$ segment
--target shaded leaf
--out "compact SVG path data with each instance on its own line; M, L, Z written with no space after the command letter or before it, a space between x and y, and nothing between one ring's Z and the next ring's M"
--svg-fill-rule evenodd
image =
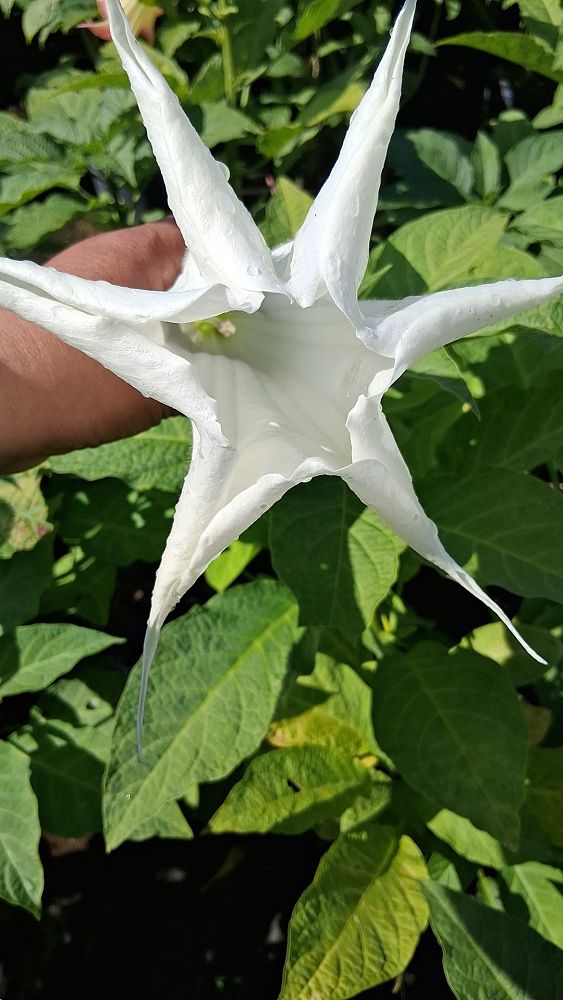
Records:
M384 599L397 575L399 554L405 546L372 510L366 509L342 481L335 477L319 477L309 484L294 488L274 508L271 524L270 543L273 564L279 576L296 594L300 607L300 622L308 625L319 624L337 626L347 635L354 637L363 631L378 604Z
M418 484L418 491L425 510L437 522L443 543L455 559L475 573L482 584L496 583L518 594L531 597L543 597L563 603L563 564L559 556L563 545L563 497L539 480L508 469L488 469L464 478L442 477L429 477Z
M523 923L487 906L482 905L460 893L426 882L422 887L430 908L431 925L442 947L446 977L456 997L463 1000L528 1000L532 997L560 1000L563 995L563 988L560 974L561 956L556 949Z
M510 892L518 897L525 905L527 921L533 929L557 946L563 949L563 894L553 883L563 884L563 871L537 862L530 861L510 868L502 869L501 874ZM511 902L507 902L508 909L511 913ZM516 907L513 914L518 915Z
M407 655L386 658L378 665L373 682L374 728L376 738L407 782L438 805L459 813L504 843L516 846L520 827L518 813L523 802L527 744L526 727L518 700L507 677L492 661L463 650L450 654L436 644L424 642Z

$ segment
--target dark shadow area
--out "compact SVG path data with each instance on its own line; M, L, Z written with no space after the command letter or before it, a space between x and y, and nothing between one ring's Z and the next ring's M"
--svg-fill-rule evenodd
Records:
M141 844L127 844L106 858L100 837L85 851L60 858L45 857L46 885L44 917L39 925L22 912L0 905L0 984L3 1000L176 1000L277 1000L286 945L287 924L295 902L312 878L324 846L313 834L295 838L271 837L203 837L191 843L152 841ZM362 994L363 999L384 1000L395 995L412 1000L448 1000L452 996L442 974L440 950L430 934L426 934L399 992L393 995L393 982Z

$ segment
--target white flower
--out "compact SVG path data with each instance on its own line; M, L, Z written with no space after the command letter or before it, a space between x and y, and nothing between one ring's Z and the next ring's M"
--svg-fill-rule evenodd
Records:
M371 86L353 116L337 162L294 241L271 252L249 214L229 186L227 169L212 158L149 57L137 44L117 0L107 0L111 33L132 87L167 188L169 204L188 248L182 272L169 292L138 291L70 276L28 262L0 261L0 302L25 318L38 323L96 359L138 389L188 416L193 424L193 456L155 583L144 653L143 694L163 620L212 559L293 486L319 475L339 475L365 504L369 505L412 547L490 607L534 657L503 611L444 550L434 525L421 508L408 470L381 409L381 396L415 360L434 349L559 295L563 288L563 278L501 282L394 301L357 301L357 290L367 263L369 241L382 171L399 104L403 64L417 0L406 1Z

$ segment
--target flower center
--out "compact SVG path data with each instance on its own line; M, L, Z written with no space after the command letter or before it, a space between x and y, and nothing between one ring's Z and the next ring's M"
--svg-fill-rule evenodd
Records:
M188 337L193 344L200 346L205 343L209 344L213 338L228 338L232 336L236 333L236 325L233 319L233 314L226 313L207 320L186 324L182 324L182 330Z

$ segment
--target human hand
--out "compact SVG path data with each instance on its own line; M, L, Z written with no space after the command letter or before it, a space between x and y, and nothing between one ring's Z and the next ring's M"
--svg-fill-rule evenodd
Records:
M158 423L170 411L160 403L145 397L94 360L57 339L53 334L0 308L0 473L16 472L37 464L51 455L132 435ZM126 287L165 290L172 284L180 269L185 245L172 219L94 236L64 250L49 261L48 265L61 271L91 279L103 279Z

